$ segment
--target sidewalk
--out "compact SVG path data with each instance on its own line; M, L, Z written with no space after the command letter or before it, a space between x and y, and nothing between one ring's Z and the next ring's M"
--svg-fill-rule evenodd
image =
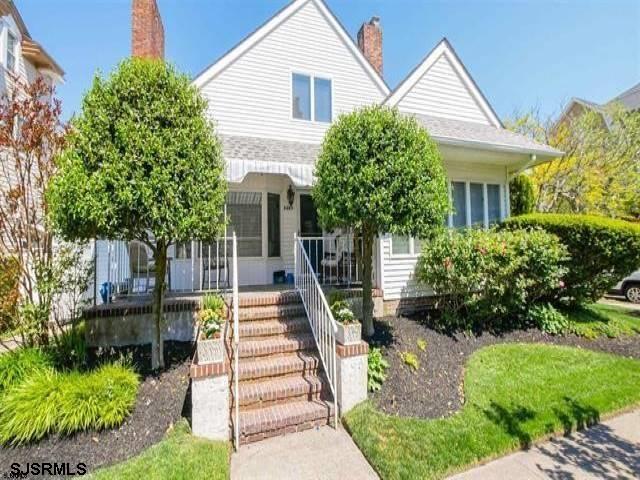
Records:
M313 479L332 480L375 480L379 478L342 426L337 430L327 426L274 438L247 445L241 446L239 452L233 454L231 460L231 480L271 479L278 480L309 480Z
M516 453L450 478L450 480L481 480L513 479L524 480L555 479L625 479L640 478L640 410L611 419L582 432L575 433L570 437L562 437L531 448L530 450Z

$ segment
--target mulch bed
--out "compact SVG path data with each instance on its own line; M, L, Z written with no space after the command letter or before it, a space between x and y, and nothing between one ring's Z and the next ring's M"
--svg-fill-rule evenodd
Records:
M476 335L455 334L447 335L436 331L422 323L422 318L392 317L376 323L376 334L372 343L381 346L385 357L390 365L387 378L381 390L370 397L379 409L390 414L424 418L441 418L452 414L462 407L463 395L462 387L464 366L472 353L485 346L501 343L532 343L537 342L573 346L640 359L640 335L612 339L604 337L590 340L574 335L551 336L537 330L513 331L499 335L487 333ZM418 356L420 363L419 370L414 373L400 358L401 352L412 352ZM417 339L423 339L428 343L424 352L417 347Z
M0 448L0 477L9 470L11 464L15 463L42 462L59 463L68 462L72 465L82 462L86 464L89 472L101 467L121 462L136 455L161 440L169 428L183 416L183 410L188 401L189 369L192 347L191 343L165 342L166 369L159 374L152 374L149 369L151 352L150 345L117 349L99 353L100 359L118 356L122 354L132 362L142 377L134 410L122 426L112 430L82 432L68 437L52 435L37 443L13 448ZM90 364L98 361L97 351L90 355Z

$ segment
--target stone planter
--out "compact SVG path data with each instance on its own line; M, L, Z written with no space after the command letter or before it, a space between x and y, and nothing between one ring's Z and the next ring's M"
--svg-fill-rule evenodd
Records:
M202 365L203 364L218 363L224 361L224 347L222 335L218 334L214 339L204 339L200 336L197 342L197 348L198 364Z
M336 340L339 344L346 345L352 345L361 342L361 330L362 328L360 322L355 322L347 324L338 323L338 328L336 336Z

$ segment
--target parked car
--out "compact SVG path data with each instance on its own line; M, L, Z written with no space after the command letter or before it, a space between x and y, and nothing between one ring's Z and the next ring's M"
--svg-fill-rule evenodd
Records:
M640 303L640 270L634 272L629 276L625 278L614 287L614 290L624 295L629 302L636 303Z

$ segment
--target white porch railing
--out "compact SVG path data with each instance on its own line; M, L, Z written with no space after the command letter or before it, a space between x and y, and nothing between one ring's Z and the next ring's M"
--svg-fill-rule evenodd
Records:
M97 240L95 251L95 282L94 291L96 303L100 303L104 297L108 303L115 297L151 293L155 283L155 262L151 249L140 241L119 241ZM199 292L229 290L231 286L231 237L221 237L211 242L204 242L197 240L170 245L168 254L166 283L168 292ZM102 295L106 289L108 294Z
M349 233L345 234L326 234L322 236L309 237L305 236L299 238L306 253L319 283L324 286L348 286L361 284L361 273L362 245L361 238Z
M337 393L336 360L336 342L337 324L332 314L303 242L307 239L295 237L294 244L295 286L301 297L311 328L330 387L334 401L334 425L337 429Z
M233 372L234 380L234 393L233 397L235 405L235 418L233 423L234 427L234 445L237 452L240 446L239 439L239 349L239 344L240 340L239 331L239 288L238 279L237 256L237 239L234 231L232 239L232 261L233 273L232 292L233 324L233 340L234 346L233 350L234 362L234 368Z

